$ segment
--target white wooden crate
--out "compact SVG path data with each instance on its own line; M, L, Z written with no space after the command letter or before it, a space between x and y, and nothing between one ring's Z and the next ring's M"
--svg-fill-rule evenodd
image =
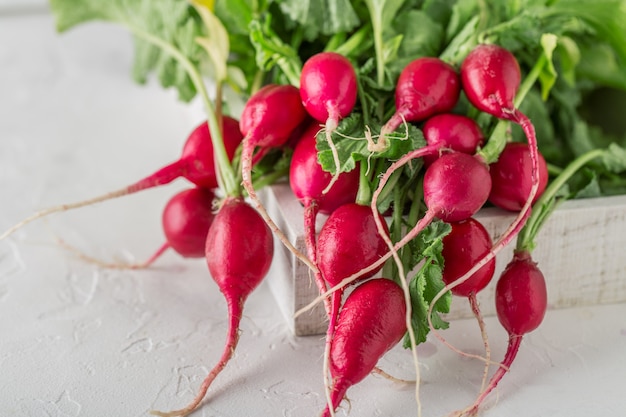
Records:
M547 280L549 308L562 308L585 305L613 303L626 301L626 196L566 201L549 218L539 234L533 256ZM292 332L300 336L326 333L325 313L321 304L312 310L294 319L294 313L311 302L319 293L307 266L292 255L279 241L275 240L275 258L268 279L269 285ZM266 188L262 193L263 199L272 218L295 246L305 254L303 218L303 209L285 183ZM496 279L512 257L514 242L497 256L495 278L478 296L484 315L496 314L493 299ZM488 208L480 211L476 216L495 239L506 229L514 217L511 213L495 208ZM449 320L472 317L466 299L454 297L450 313L446 316ZM317 222L318 232L326 217L320 215Z

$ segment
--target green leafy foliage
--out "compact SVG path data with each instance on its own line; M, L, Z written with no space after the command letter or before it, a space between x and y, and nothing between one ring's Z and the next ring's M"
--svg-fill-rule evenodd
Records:
M451 228L449 224L439 221L435 221L426 228L413 240L409 246L412 255L409 267L414 267L422 263L415 275L410 281L412 312L412 324L415 332L417 344L424 342L429 331L428 314L431 302L434 298L445 286L442 275L444 260L441 254L443 247L442 239L450 232ZM435 329L446 329L449 325L439 314L448 313L451 305L451 294L447 293L435 303L431 320ZM404 346L410 348L410 339L405 335Z

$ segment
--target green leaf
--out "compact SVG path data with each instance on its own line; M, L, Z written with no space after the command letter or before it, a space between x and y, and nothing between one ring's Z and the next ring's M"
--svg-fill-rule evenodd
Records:
M299 86L299 81L302 64L297 51L281 39L271 28L271 19L267 18L263 23L258 20L253 20L250 24L249 28L251 41L256 51L256 60L258 67L265 71L269 71L278 66L282 71L292 85Z
M197 15L187 2L172 0L113 0L104 2L99 0L50 0L50 6L55 18L56 27L59 32L64 32L82 23L97 20L120 24L128 28L135 36L135 59L132 70L133 78L143 84L151 73L156 73L163 87L174 87L178 90L180 99L188 102L195 96L196 90L185 68L169 53L174 49L178 50L194 65L199 65L202 55L200 47L195 43L195 39L203 34L203 27ZM162 46L164 44L171 46L170 51L166 51Z
M324 35L330 35L343 32L349 32L360 25L360 20L349 0L278 0L282 11L303 28L306 38L310 40L318 37L320 33Z
M435 221L425 228L412 243L412 249L414 256L412 262L416 265L423 261L423 264L409 283L412 308L412 323L416 336L416 344L424 342L430 329L428 322L428 311L434 298L445 286L442 277L442 273L444 261L441 253L443 249L442 239L451 231L450 225L440 221ZM431 320L435 329L446 329L449 324L439 315L450 311L451 295L448 291L444 296L440 298L434 306ZM404 341L404 347L410 347L410 341L407 334Z
M626 171L626 149L614 143L611 143L602 158L604 166L611 172L616 173L622 173Z
M397 51L397 56L392 60L386 60L387 68L390 74L390 78L395 81L404 67L411 61L422 56L438 56L443 45L445 35L443 27L422 11L415 10L411 10L397 17L394 23L394 31L399 34L402 34L402 40Z
M574 87L576 82L576 69L581 59L581 53L579 47L573 39L567 36L560 36L559 39L556 52L557 52L559 59L561 77L568 83L570 87Z

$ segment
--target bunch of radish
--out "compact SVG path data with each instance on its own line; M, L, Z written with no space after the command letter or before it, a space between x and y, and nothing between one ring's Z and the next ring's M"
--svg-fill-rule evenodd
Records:
M225 298L229 320L223 353L188 406L171 412L152 411L159 416L185 416L202 403L213 381L225 368L235 352L245 301L266 276L273 258L273 234L311 269L328 317L324 374L327 402L323 415L334 415L350 386L358 383L377 367L378 360L407 334L413 350L416 344L412 320L412 304L401 254L434 220L449 223L451 232L443 239L443 288L430 303L429 322L437 300L449 292L467 298L480 325L485 345L485 379L490 361L489 346L476 296L493 278L495 257L524 228L533 204L547 186L547 165L539 153L532 123L512 104L521 78L519 65L511 53L496 45L479 45L468 55L458 69L436 57L420 57L409 63L397 79L394 111L383 123L376 142L367 147L374 158L388 150L393 132L409 123L422 130L426 145L377 166L385 168L373 174L359 164L352 170L344 170L334 138L342 120L360 109L358 99L359 84L354 62L335 52L318 52L303 64L299 86L266 84L249 97L239 120L218 114L218 130L202 123L189 136L180 159L124 189L86 200L40 211L2 234L1 239L33 220L52 213L72 209L162 185L182 176L196 186L178 193L165 206L162 225L167 241L141 266L149 266L169 247L184 257L205 257L210 275ZM523 335L538 327L545 312L547 298L543 277L532 260L528 249L519 250L498 283L495 300L500 320L510 336L507 355L476 402L461 414L475 414L483 400L512 365ZM288 178L292 191L304 207L306 253L302 253L284 236L259 199L253 179L255 166L270 152L289 144L294 143ZM403 236L393 236L378 203L391 179L419 159L424 167L411 195L422 209L416 221L407 225ZM507 143L497 161L489 161L481 151L488 139L475 120L456 111L462 93L478 111L521 125L528 143ZM473 217L487 202L518 213L506 232L495 242ZM324 141L334 156L332 170L324 170L318 158L318 145ZM374 277L392 257L396 267L396 276ZM320 213L326 217L318 234L315 223ZM234 186L223 178L236 178L241 181Z

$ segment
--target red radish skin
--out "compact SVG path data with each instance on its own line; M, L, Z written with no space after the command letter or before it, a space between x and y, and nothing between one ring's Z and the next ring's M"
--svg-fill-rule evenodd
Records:
M303 65L300 80L300 94L302 102L307 112L315 119L325 125L326 138L334 159L336 169L325 191L328 191L338 178L340 171L340 163L337 150L332 139L332 134L336 129L340 120L351 113L356 103L358 90L356 73L351 63L346 57L334 52L321 52L310 57Z
M280 147L286 144L295 132L307 118L307 114L301 102L299 90L291 85L284 85L270 84L263 87L250 97L243 109L240 121L240 129L244 136L241 160L242 185L259 213L272 231L292 253L313 271L317 272L317 267L290 242L271 218L258 196L252 182L252 164L254 152L257 147L262 149Z
M493 375L487 387L479 396L473 405L462 411L460 415L475 416L481 404L488 395L497 385L510 368L518 352L523 336L535 330L543 321L547 307L547 292L545 278L528 251L521 251L515 253L513 258L507 266L500 277L496 286L495 299L498 319L509 335L508 345L505 356L498 369Z
M492 248L492 239L485 227L477 220L471 217L463 221L451 223L451 232L443 238L443 248L442 255L445 261L443 271L443 281L447 284L451 283L470 269L473 264ZM455 296L468 297L474 296L488 285L493 277L495 270L495 258L489 262L463 283L455 287L451 291Z
M355 105L357 97L357 84L356 73L351 63L346 57L334 52L321 52L308 59L303 66L300 81L300 94L304 107L311 116L318 121L326 124L326 129L333 130L337 127L339 120L351 113Z
M209 272L225 298L228 311L228 331L224 348L221 358L207 376L193 401L185 408L169 412L152 411L152 414L164 417L184 416L195 410L203 400L211 384L232 358L239 339L239 325L242 317L245 300L262 281L269 270L273 256L273 240L272 233L259 214L242 198L229 197L224 202L214 219L206 238L206 256Z
M515 142L509 142L504 149L495 163L490 164L490 172L492 180L492 186L489 201L496 206L509 211L520 211L526 202L531 190L532 168L531 151L527 143ZM548 181L548 171L546 162L542 154L538 153L539 184L532 202L534 204L546 188Z
M162 216L162 226L169 247L185 258L200 258L205 256L205 250L207 234L215 216L214 211L215 195L212 190L196 187L179 192L169 200L164 209Z
M333 382L330 403L322 413L322 417L329 417L331 413L330 406L334 411L339 405L349 388L363 380L374 368L381 357L399 342L406 331L405 321L406 309L403 291L397 283L385 278L376 278L364 282L356 287L346 299L339 315L330 350L330 370Z
M380 134L382 140L388 134L394 131L404 122L418 122L426 119L438 113L450 112L455 106L460 95L461 85L458 73L453 67L440 59L435 57L421 57L409 63L402 71L396 84L395 103L397 110L382 128Z
M427 119L422 128L425 140L430 145L437 145L444 149L450 149L459 152L470 154L475 154L478 149L483 146L485 139L482 130L475 120L463 115L448 113L444 113L435 115ZM425 165L428 166L438 157L427 155L423 157Z
M332 175L322 169L317 157L316 137L319 127L313 123L303 134L295 147L290 166L290 186L296 197L304 206L305 242L309 259L316 265L316 221L318 213L330 214L339 206L355 201L358 191L360 175L358 169L342 173L327 193L324 192L331 180ZM325 292L327 288L321 273L317 272L315 276L317 285L321 293ZM327 304L327 311L330 315L330 306Z
M317 247L317 259L324 278L333 287L347 277L378 260L387 252L387 246L378 231L374 217L369 207L355 203L349 203L341 206L330 214L319 233ZM378 271L371 271L359 278L365 279L374 275ZM388 235L388 229L383 232ZM381 218L380 214L376 214Z
M462 153L450 153L441 156L427 168L424 177L424 199L429 211L434 212L435 216L446 222L454 222L466 219L474 215L486 202L491 188L491 178L487 167L479 157Z
M182 176L197 186L208 188L214 188L218 185L216 176L213 147L207 122L203 122L194 129L188 137L183 148L181 157L176 161L158 170L152 174L124 188L90 199L78 202L70 203L44 209L25 219L0 235L0 241L18 229L34 220L56 212L66 211L98 203L106 200L123 196L151 188L167 184ZM223 135L224 143L228 156L232 158L243 137L239 130L239 122L231 117L223 116Z
M382 257L387 251L387 245L378 230L374 216L369 207L355 203L347 203L336 209L327 219L319 233L317 244L317 263L322 276L330 287L337 285L345 278L372 264ZM343 291L338 289L331 297L331 309L329 331L332 332L333 324L337 314ZM360 275L359 280L367 279L379 271L380 267ZM389 234L388 229L384 229L382 233Z

